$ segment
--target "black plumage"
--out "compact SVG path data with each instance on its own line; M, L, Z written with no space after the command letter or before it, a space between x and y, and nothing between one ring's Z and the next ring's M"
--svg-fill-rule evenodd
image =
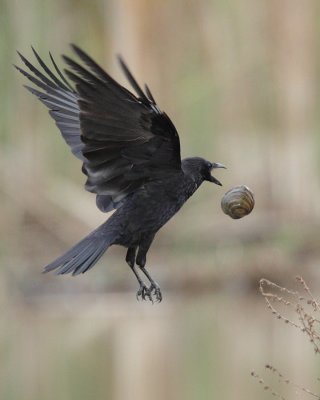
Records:
M144 92L134 78L123 60L119 57L120 66L137 94L133 94L114 80L93 60L83 51L73 44L72 48L82 63L80 64L69 57L63 56L68 68L64 72L75 85L74 89L61 72L50 54L56 76L33 49L34 54L43 72L36 68L24 57L18 54L29 71L15 67L39 89L25 86L49 108L49 112L74 155L82 161L82 171L88 177L84 188L96 194L96 204L101 211L106 212L116 209L112 216L104 223L64 254L45 267L45 272L55 270L57 274L71 273L75 275L82 273L93 267L109 246L116 244L127 248L126 260L136 276L140 285L137 294L138 298L162 301L161 290L145 268L147 253L156 233L180 208L205 180L221 185L219 181L210 174L214 168L223 168L222 164L209 162L199 157L187 158L181 161L179 136L169 117L159 109L147 84ZM150 287L145 284L139 274L136 264L150 282Z

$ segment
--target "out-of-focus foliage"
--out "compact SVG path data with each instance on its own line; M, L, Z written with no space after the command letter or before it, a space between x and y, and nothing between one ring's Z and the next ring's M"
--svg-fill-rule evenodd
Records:
M250 370L267 362L280 363L300 380L301 375L313 376L312 354L290 330L274 325L256 298L259 277L275 278L284 283L297 273L319 284L320 197L319 84L319 5L317 1L234 0L166 1L131 0L89 1L61 0L0 0L0 274L0 398L5 400L28 399L132 399L245 399L264 396L250 379ZM48 61L50 50L61 67L60 53L70 54L71 41L85 49L118 80L127 85L116 64L116 54L120 52L141 84L147 82L159 104L173 120L180 134L183 156L199 155L226 165L229 170L217 172L224 188L205 184L181 211L159 234L149 254L148 264L162 287L165 298L160 307L135 303L136 283L124 260L125 250L112 248L95 269L78 279L40 275L41 267L60 254L106 218L95 207L94 196L84 191L79 161L72 156L45 108L22 87L26 82L11 65L21 63L15 51L19 51L34 61L30 44ZM239 184L248 185L256 194L256 206L251 215L237 222L227 218L220 209L220 200L226 189Z

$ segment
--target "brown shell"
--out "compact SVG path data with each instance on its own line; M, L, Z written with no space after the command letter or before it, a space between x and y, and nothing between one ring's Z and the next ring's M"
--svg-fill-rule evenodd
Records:
M221 201L221 207L224 213L228 215L234 219L239 219L251 213L254 207L255 203L253 192L245 185L240 185L232 188L226 192Z

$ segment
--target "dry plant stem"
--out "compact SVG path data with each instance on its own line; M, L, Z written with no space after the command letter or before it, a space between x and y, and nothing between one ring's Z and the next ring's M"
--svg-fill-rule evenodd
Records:
M271 372L275 374L276 374L279 379L279 382L282 382L286 384L290 384L298 390L303 392L318 399L320 399L320 396L316 394L308 389L298 385L286 378L280 373L278 369L269 364L268 364L264 367L267 369Z
M297 275L296 279L303 287L305 291L308 295L310 299L308 300L308 304L311 304L313 307L315 312L318 311L320 311L320 302L315 299L306 283L302 277L298 276Z
M286 306L292 306L291 302L281 297L274 293L264 291L264 286L277 289L281 292L284 292L291 295L298 295L298 292L292 291L278 285L264 278L260 280L259 286L260 292L266 301L267 307L277 319L283 320L284 322L289 324L299 329L301 328L299 325L285 317L270 303L275 302L284 304Z
M272 395L273 396L282 400L286 400L286 398L281 395L277 392L272 390L272 388L267 384L266 383L255 371L252 371L251 374L251 376L258 380L259 384L261 384L262 385L264 390L266 391L270 391Z
M300 295L298 291L289 290L274 283L266 279L261 279L259 289L266 302L268 308L276 318L281 320L307 334L311 343L313 344L314 350L316 353L320 353L320 334L316 329L316 325L320 322L318 318L308 312L305 307L311 306L314 313L320 311L320 303L315 299L306 283L302 277L296 277L297 282L301 285L304 291L307 295L307 298ZM277 309L274 303L282 304L282 305L293 308L298 317L298 323L287 318L279 311ZM290 301L277 294L266 290L265 288L281 292L294 297L295 301Z
M307 335L314 348L316 354L320 352L320 334L318 326L320 321L314 314L320 312L320 303L313 295L310 289L302 277L297 276L296 281L301 287L306 296L303 296L297 291L290 290L266 279L261 279L259 287L261 295L264 297L267 307L276 318L298 329ZM279 383L283 383L290 385L296 389L296 394L303 393L317 399L320 399L319 395L304 387L296 384L285 377L274 367L268 364L264 367L277 376ZM256 373L252 371L251 375L258 380L259 383L264 386L264 390L269 390L274 397L284 400L286 399L275 391ZM297 321L293 321L286 317L282 312L277 309L282 306L289 307L294 311L297 317ZM284 296L291 298L289 299L285 298Z

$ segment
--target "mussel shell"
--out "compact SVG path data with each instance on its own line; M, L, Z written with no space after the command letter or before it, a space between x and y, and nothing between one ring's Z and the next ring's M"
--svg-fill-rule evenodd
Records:
M254 207L255 203L253 192L245 185L240 185L232 188L226 192L221 201L221 207L224 213L228 215L234 219L239 219L251 213Z

